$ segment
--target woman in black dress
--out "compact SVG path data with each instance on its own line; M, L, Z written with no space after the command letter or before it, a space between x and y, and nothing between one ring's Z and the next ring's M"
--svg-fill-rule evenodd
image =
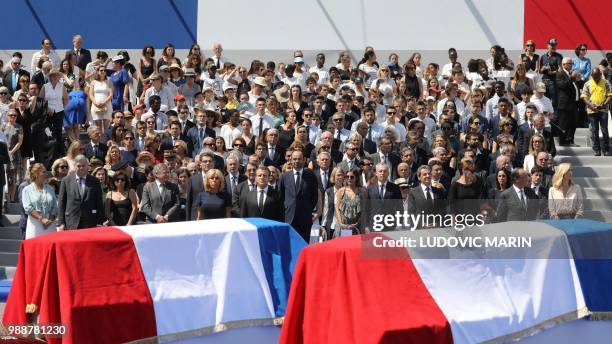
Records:
M143 48L142 53L142 57L139 61L137 65L137 73L136 75L138 79L137 96L140 96L142 93L144 84L146 79L152 74L157 71L157 65L154 59L155 51L153 46L148 45Z
M451 213L455 215L466 215L470 214L475 216L481 213L481 205L485 204L482 199L484 192L484 183L474 172L474 168L475 168L473 160L469 158L462 158L460 165L461 177L451 184L448 197L449 197L451 209Z
M180 205L179 218L185 218L186 216L185 207L186 209L187 191L188 183L190 176L189 170L185 167L178 168L177 174L178 184L180 193L179 197Z
M116 172L111 179L111 191L108 192L106 197L105 212L108 225L114 225L121 226L134 224L137 218L138 208L138 199L135 191L130 188L130 179L124 172Z
M196 198L197 215L196 219L199 220L206 219L229 218L231 217L231 196L223 190L224 186L224 178L222 172L217 169L211 169L206 174L204 189Z

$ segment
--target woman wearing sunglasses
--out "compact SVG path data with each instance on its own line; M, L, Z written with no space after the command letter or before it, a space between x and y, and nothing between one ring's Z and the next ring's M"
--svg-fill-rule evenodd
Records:
M108 225L112 225L121 226L134 224L136 220L138 211L138 199L135 191L129 187L130 180L127 175L122 172L116 172L111 179L110 191L107 194L106 198L105 211Z

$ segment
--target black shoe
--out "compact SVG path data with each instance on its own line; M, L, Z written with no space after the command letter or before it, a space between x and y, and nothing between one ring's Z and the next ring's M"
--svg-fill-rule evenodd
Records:
M601 151L594 151L594 156L601 156Z

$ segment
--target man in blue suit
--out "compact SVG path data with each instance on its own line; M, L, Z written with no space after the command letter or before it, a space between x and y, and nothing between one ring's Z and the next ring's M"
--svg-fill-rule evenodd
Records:
M284 173L281 179L280 186L281 195L284 199L285 218L285 222L290 224L297 230L307 243L309 242L313 218L313 212L318 200L318 184L315 175L309 170L304 168L304 156L301 151L297 150L291 154L291 163L292 169Z
M214 130L206 126L207 116L213 115L214 117L214 112L211 114L207 111L197 108L195 108L195 112L196 126L190 128L187 132L187 137L193 144L193 149L192 154L194 158L198 154L199 154L204 145L204 139L208 137L215 138L216 135Z

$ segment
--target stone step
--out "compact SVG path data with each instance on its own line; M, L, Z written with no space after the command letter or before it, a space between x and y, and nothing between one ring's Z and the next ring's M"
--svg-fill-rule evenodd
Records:
M19 203L6 203L4 209L4 213L7 214L20 214L21 208L21 204Z
M601 177L597 178L581 177L577 177L575 176L571 179L578 185L579 185L584 188L588 187L597 188L602 188L611 187L612 185L612 177Z
M13 226L10 226L6 227L0 227L0 239L9 239L18 240L22 239L22 236L21 229L17 227Z
M573 177L607 177L612 176L612 165L607 165L605 166L576 166L572 167Z
M611 223L612 223L612 211L607 211L593 210L591 211L584 211L584 218Z
M17 214L3 214L2 218L2 222L4 225L5 226L18 226L20 221L21 216Z
M0 252L14 253L18 253L20 248L21 243L22 239L0 239Z
M18 257L18 253L12 253L0 252L0 266L15 266L17 265Z
M561 156L557 155L554 159L555 164L557 165L561 163L570 163L574 166L597 166L604 165L612 166L612 157L604 156L592 156L592 153L591 156Z
M604 211L608 211L612 210L612 199L584 199L583 202L583 208L585 211L587 210Z
M588 187L583 188L584 192L584 197L587 199L612 199L612 185L609 185L611 186L598 188Z
M561 146L557 146L556 153L561 156L593 156L593 151L591 147L589 146L584 145L580 145L580 147Z

